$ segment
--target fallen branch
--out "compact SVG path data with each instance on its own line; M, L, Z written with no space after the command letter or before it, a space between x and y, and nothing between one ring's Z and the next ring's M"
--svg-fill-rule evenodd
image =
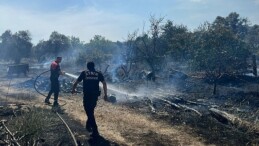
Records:
M219 121L225 124L237 125L235 124L241 125L241 121L242 123L241 119L240 119L237 117L224 111L219 110L214 108L210 108L209 110L212 116L218 120Z
M202 116L202 114L198 111L197 110L184 105L179 105L182 107L186 110L188 111L192 111L199 115L200 116Z
M164 99L156 98L160 100L161 100L170 105L176 109L182 109L182 107L174 103Z
M198 111L197 110L184 105L174 103L165 99L160 98L156 98L160 100L161 100L170 105L176 109L181 110L193 111L194 112L200 116L202 116L202 114Z
M178 101L179 102L186 103L194 105L198 105L209 106L206 104L197 102L186 100L182 98L176 97L171 97L174 99Z
M224 111L219 110L214 108L212 108L208 110L212 113L210 114L219 121L223 123L224 124L228 124L232 126L234 126L239 129L242 129L242 131L251 132L257 135L259 135L259 131L258 127L256 127L252 124L246 121L244 121L237 117Z
M12 140L16 146L20 146L20 145L17 141L16 139L10 131L6 126L5 123L4 125L5 120L1 120L1 123L2 125L6 130L10 136Z

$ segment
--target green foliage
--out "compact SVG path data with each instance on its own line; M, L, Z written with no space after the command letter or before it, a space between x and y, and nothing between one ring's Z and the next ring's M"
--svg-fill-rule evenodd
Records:
M84 47L84 43L80 41L80 39L76 37L72 36L73 37L69 37L70 46L71 48L69 49L76 50L82 50Z
M50 56L49 52L45 51L48 49L45 49L49 46L47 46L47 42L43 40L40 40L38 44L37 45L33 47L33 53L35 57L40 62L46 61L46 57L47 55Z
M109 54L112 53L117 53L119 50L118 46L116 46L118 45L109 40L105 39L105 37L99 35L95 35L93 39L90 40L90 43L89 43L85 45L86 49L86 52L92 49L97 49L104 52L105 53Z
M86 63L87 58L87 54L85 53L79 53L78 58L77 56L76 64L80 66L84 66L87 62Z
M248 26L243 26L242 20L237 19L237 15L231 13L226 19L221 17L217 17L215 21L211 24L207 23L200 27L194 34L192 39L193 43L193 57L191 63L192 67L197 70L204 71L206 75L214 84L214 94L216 93L216 89L217 81L221 76L225 74L232 75L241 74L246 72L248 66L247 61L248 56L249 57L250 53L249 51L250 45L245 42L242 35L245 29L238 29L241 28L245 28ZM235 15L234 19L229 19L232 15Z
M19 63L21 59L26 57L26 58L30 57L32 48L32 46L30 34L28 31L20 31L17 33L15 33L14 37L16 44L15 43L15 48L14 52L18 52L14 55L11 56L13 56L12 58L16 61L14 62ZM12 53L13 55L13 52Z
M49 52L55 55L56 56L60 55L58 54L65 51L70 47L69 38L66 36L55 31L50 35L50 37L47 43L48 45Z
M87 62L90 61L94 61L97 67L98 65L100 69L101 68L101 64L105 64L106 63L112 59L112 56L118 55L119 51L119 49L118 45L110 41L99 35L95 35L93 39L90 40L90 43L87 44L86 43L84 48L79 55L76 62L79 65L83 65Z
M76 55L72 53L74 52L78 52L84 48L84 44L79 40L81 39L71 36L73 37L68 37L64 35L54 31L50 36L49 40L46 41L42 40L33 48L35 57L41 62L48 60L50 58L54 58L60 55L60 56L69 58L72 55Z
M106 61L111 60L112 55L111 54L107 54L102 51L103 50L96 49L92 49L86 52L89 52L87 53L79 53L79 55L76 61L77 64L83 66L88 62L91 61L95 62L96 66L99 66L100 68L100 65L105 63Z
M206 24L201 28L195 32L194 39L194 47L193 62L196 68L197 69L206 71L207 75L209 76L213 75L214 77L219 76L225 73L228 74L234 74L241 73L245 71L247 67L246 58L247 60L249 53L249 49L248 51L249 46L242 40L237 36L236 32L233 32L233 30L226 27L217 21L212 24Z
M167 55L168 54L173 60L178 61L186 61L184 60L188 59L190 46L190 39L191 35L188 31L187 27L182 25L174 25L172 21L168 20L166 24L162 27L163 33L162 32L161 38L163 42L161 47L163 47L160 49L165 49Z
M251 52L256 53L258 56L259 54L259 25L255 25L251 27L249 27L248 34L246 37L246 40L249 45L250 43L251 48Z
M43 61L44 60L48 57L54 58L58 56L63 52L67 51L69 49L70 45L70 41L68 37L55 31L50 35L49 40L45 41L41 40L34 48L35 54L39 60L39 61Z
M126 66L124 69L128 74L132 66L145 66L147 70L156 71L166 68L166 62L173 63L171 62L189 63L193 69L204 72L214 80L224 74L241 74L246 71L248 66L247 59L251 53L259 53L259 25L250 26L248 20L239 16L239 14L233 12L225 17L217 16L213 23L206 23L193 32L189 31L187 27L183 25L176 25L170 20L163 24L163 18L156 18L151 15L149 29L139 34L135 32L129 35L127 41L122 43L118 42L113 42L100 35L96 35L87 43L81 42L79 38L73 37L68 37L55 31L51 33L50 38L46 41L42 40L33 47L33 55L40 61L45 61L60 55L74 61L76 60L77 65L84 65L88 61L93 61L100 67L105 64L117 64ZM8 60L12 60L19 62L22 58L30 56L31 52L30 50L32 45L30 35L28 31L20 31L14 34L8 30L2 34L0 42L0 57ZM118 61L118 57L120 60L125 59L122 61Z
M31 39L29 31L21 31L17 32L14 34L12 34L10 30L6 30L1 36L2 43L1 44L1 52L3 52L4 53L0 56L4 58L2 59L8 60L12 60L16 62L14 63L20 63L21 59L30 57L31 53L32 47Z
M131 57L127 57L133 60L129 62L132 62L141 64L145 63L147 64L149 68L145 68L151 70L154 72L161 69L166 56L165 55L165 49L161 48L161 39L160 37L162 32L161 29L161 24L163 20L163 18L156 19L155 17L151 17L150 22L150 27L149 31L145 32L138 36L137 33L133 33L133 36L129 36L129 39L127 43L128 44L128 48L127 52L130 52Z
M8 30L4 32L1 36L1 49L0 47L1 51L1 58L7 60L8 60L8 50L10 50L12 45L12 34L10 30Z

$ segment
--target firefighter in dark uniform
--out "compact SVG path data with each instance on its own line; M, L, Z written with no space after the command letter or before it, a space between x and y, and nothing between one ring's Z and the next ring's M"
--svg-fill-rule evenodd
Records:
M51 88L49 92L47 97L45 99L45 103L47 104L51 104L49 100L53 92L54 94L54 101L53 106L57 106L59 105L58 100L58 99L60 88L59 79L58 81L59 76L64 74L66 73L61 71L59 63L61 63L62 59L62 57L57 57L56 60L51 63L50 69L51 73L50 76Z
M83 80L83 93L84 91L83 101L84 109L88 118L86 122L86 130L93 133L91 134L93 137L97 137L100 135L99 134L94 114L94 110L97 104L98 97L99 97L101 92L99 88L99 82L102 82L103 86L104 94L104 100L107 101L107 85L104 78L103 74L95 70L94 66L95 66L93 62L88 62L87 65L88 70L84 71L82 71L80 75L76 81L73 86L72 93L72 94L76 92L75 90L77 86L77 84Z

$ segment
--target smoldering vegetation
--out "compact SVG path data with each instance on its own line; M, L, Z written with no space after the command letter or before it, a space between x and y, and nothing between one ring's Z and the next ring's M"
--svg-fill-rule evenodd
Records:
M61 68L70 75L60 77L61 89L63 95L69 94L76 78L86 67L87 61L94 61L97 70L103 73L108 84L108 90L110 101L115 105L125 105L153 118L163 120L173 125L186 125L186 131L192 129L189 133L204 138L207 144L225 145L258 145L259 127L259 98L259 84L258 71L259 41L259 26L249 24L247 19L241 17L234 12L225 17L219 16L211 23L205 23L192 32L186 26L174 24L170 19L166 21L162 18L151 16L149 30L141 33L137 31L130 33L124 42L113 42L100 35L96 35L87 43L80 41L80 39L73 36L66 36L55 31L50 35L49 40L43 40L35 45L31 44L30 31L21 31L14 33L8 30L2 34L0 46L1 54L1 79L5 81L8 87L24 89L34 91L34 87L44 94L49 91L49 73L41 74L49 69L49 65L58 55L63 57ZM10 82L14 79L24 79L20 83ZM77 89L78 93L82 93L82 85L80 84Z

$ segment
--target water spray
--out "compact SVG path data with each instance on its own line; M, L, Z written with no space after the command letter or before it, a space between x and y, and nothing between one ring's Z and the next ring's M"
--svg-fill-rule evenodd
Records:
M138 95L136 94L131 94L127 92L116 88L117 87L111 86L107 86L107 89L122 95L126 97L135 97ZM66 73L64 74L72 78L77 79L78 77L79 76L70 73Z
M66 73L64 74L75 79L79 78L78 77L78 76L68 73Z
M121 97L125 97L127 99L133 97L133 98L141 96L141 95L134 93L136 94L132 94L124 90L123 90L111 85L110 85L108 86L107 87L108 91L109 90ZM39 91L37 90L36 85L37 80L41 75L46 73L50 71L51 70L48 70L43 72L37 76L34 82L34 87L37 92L45 97L47 96L45 95ZM76 75L69 73L65 72L64 75L67 75L65 76L75 79L79 78L78 77L78 75ZM114 97L116 101L116 98L114 94L110 94L112 95L108 96L108 98L112 98L114 101ZM101 87L100 84L99 86Z

